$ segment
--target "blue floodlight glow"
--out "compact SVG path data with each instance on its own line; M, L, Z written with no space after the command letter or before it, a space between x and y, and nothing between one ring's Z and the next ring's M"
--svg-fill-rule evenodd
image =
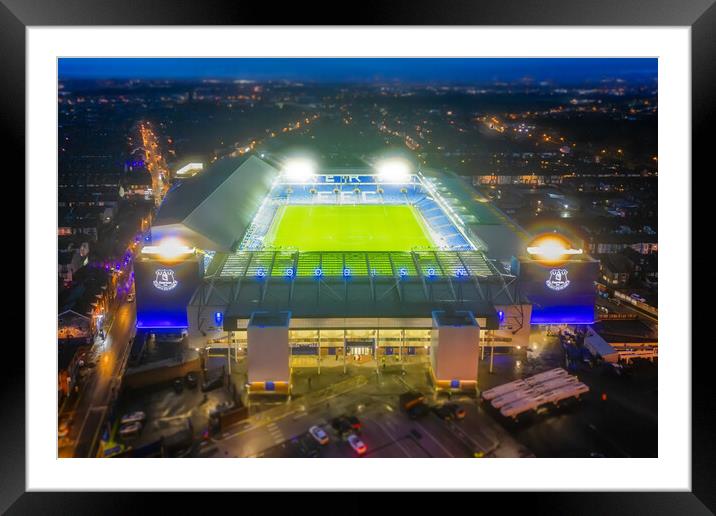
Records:
M214 319L217 326L221 326L222 325L223 317L223 313L218 311L214 313Z
M316 278L320 278L323 274L322 268L318 267L314 269L314 275Z
M504 311L500 310L496 313L498 313L498 318L500 323L504 322L505 315Z
M351 276L351 269L347 267L343 269L343 276L346 277L346 278Z
M458 277L466 277L469 275L464 267L458 267L455 271L455 276Z
M427 276L431 278L435 277L436 273L435 269L433 267L429 267L426 271L427 272Z
M406 268L405 267L401 267L399 270L399 275L402 277L406 277L408 273Z
M266 276L266 272L264 268L265 267L258 267L256 273L256 277L259 278L263 278Z
M293 267L290 267L286 268L284 273L285 277L289 278L293 278L295 274Z

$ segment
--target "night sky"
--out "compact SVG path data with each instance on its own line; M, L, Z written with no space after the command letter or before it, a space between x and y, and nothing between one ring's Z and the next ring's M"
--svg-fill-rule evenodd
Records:
M548 81L555 83L577 83L618 78L635 81L649 81L657 78L657 59L652 58L395 58L60 58L58 67L60 79L212 79L283 80L330 83L353 82L387 82L398 81L408 83L488 83L496 81L514 81L529 78L537 82Z

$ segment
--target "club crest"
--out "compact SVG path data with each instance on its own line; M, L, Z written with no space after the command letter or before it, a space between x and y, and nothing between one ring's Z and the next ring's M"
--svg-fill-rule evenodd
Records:
M570 281L567 276L569 272L565 269L551 269L549 277L545 282L547 287L553 290L558 291L565 289L570 283Z
M168 291L174 289L178 283L174 275L174 271L170 269L157 269L155 272L155 279L152 284L158 289L164 291Z

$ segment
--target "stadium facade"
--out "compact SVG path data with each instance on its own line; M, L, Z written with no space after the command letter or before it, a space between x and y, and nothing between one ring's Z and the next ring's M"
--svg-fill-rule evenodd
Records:
M193 347L224 345L247 350L249 385L252 391L284 392L290 388L291 367L346 363L346 359L373 364L402 364L420 360L428 364L438 389L475 389L481 346L528 346L531 324L586 324L594 322L594 285L599 263L584 254L576 254L556 265L526 255L531 236L479 194L465 181L452 173L418 170L400 177L385 178L371 167L320 169L308 176L292 177L279 164L253 157L220 160L201 173L174 185L156 215L147 244L135 263L135 274L138 329L149 331L186 331ZM167 241L179 246L167 254Z

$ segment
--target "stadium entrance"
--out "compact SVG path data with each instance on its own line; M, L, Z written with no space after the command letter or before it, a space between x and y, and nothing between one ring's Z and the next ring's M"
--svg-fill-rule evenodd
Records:
M353 363L360 364L366 364L372 362L375 358L375 340L346 340L345 347L347 356L351 359Z
M347 354L358 357L365 356L373 356L375 352L375 341L352 341L348 340L346 343L346 350Z

